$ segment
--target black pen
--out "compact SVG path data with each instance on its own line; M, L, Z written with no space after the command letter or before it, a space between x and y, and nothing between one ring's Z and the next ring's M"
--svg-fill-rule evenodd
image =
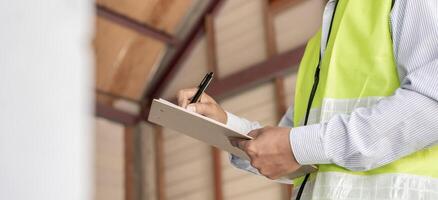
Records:
M198 87L198 89L196 93L192 99L191 100L190 104L198 102L202 94L207 88L213 78L213 72L210 72L206 74L204 78L201 82Z

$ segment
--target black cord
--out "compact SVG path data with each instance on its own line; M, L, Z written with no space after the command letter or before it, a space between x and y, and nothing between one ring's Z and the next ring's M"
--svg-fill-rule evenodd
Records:
M300 200L305 187L306 182L307 182L308 177L309 179L310 174L306 174L304 179L301 185L297 194L296 200Z
M304 125L307 125L311 107L314 97L316 93L317 87L319 82L319 78L320 66L318 63L318 65L316 69L314 82L311 93L310 95L305 118ZM304 190L304 188L308 179L310 175L311 174L306 174L302 183L297 194L296 200L300 200L301 198L301 196ZM319 59L319 62L320 62L321 59Z
M320 68L321 60L321 54L319 54L319 57L318 64L315 71L314 77L314 81L307 105L306 113L304 122L304 126L306 126L307 125L311 107L312 103L318 87L319 79ZM307 181L310 175L311 174L306 174L297 194L296 200L300 200L305 187ZM328 36L327 41L327 45L330 38L332 28L335 15L337 9L338 1L336 1L330 24Z

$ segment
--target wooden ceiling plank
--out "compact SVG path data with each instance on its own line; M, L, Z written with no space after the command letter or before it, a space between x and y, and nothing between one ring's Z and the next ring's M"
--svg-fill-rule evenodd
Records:
M165 49L164 45L150 39L137 36L133 38L133 40L130 44L125 55L120 63L121 64L112 70L116 71L112 77L108 92L116 94L141 101L142 93L145 90L147 81L151 75L150 73L156 62L159 62L160 56ZM145 56L145 52L147 52L147 56Z
M203 0L132 0L97 0L96 3L110 9L115 12L120 13L127 17L143 24L146 24L155 29L160 31L165 32L171 35L175 35L179 30L180 24L184 22L185 18L192 10L196 4Z
M158 30L153 27L130 18L120 13L118 13L108 8L101 5L96 4L96 11L97 15L108 20L125 27L133 30L141 34L158 40L170 45L175 45L176 41L174 37L165 32Z
M105 92L109 92L112 79L126 54L132 42L139 35L135 32L122 26L120 26L102 18L96 18L96 34L95 38L93 42L95 52L96 62L96 88Z

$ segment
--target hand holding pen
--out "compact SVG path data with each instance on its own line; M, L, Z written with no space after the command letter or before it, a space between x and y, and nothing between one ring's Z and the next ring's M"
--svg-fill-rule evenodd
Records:
M184 89L179 91L177 97L178 101L178 105L187 109L191 111L205 116L220 122L226 125L227 119L227 115L225 111L221 107L214 99L204 92L207 88L211 81L213 77L213 72L209 72L204 78L201 82L198 88Z

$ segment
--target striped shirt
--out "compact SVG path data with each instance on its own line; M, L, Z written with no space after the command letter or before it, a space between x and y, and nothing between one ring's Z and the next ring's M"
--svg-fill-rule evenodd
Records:
M363 171L373 169L390 163L424 148L438 144L438 1L434 0L396 0L391 13L391 31L393 39L394 55L396 60L401 86L395 91L394 95L379 100L377 104L369 108L357 108L350 115L342 114L333 116L326 122L291 129L290 140L294 156L301 165L314 164L335 164L354 171ZM228 112L228 118L227 125L243 133L262 127L259 123L240 118ZM321 54L324 54L325 42L333 13L335 0L329 0L324 11ZM231 156L231 163L237 167L251 172L258 173L247 161ZM293 106L291 105L279 124L281 126L293 127Z

